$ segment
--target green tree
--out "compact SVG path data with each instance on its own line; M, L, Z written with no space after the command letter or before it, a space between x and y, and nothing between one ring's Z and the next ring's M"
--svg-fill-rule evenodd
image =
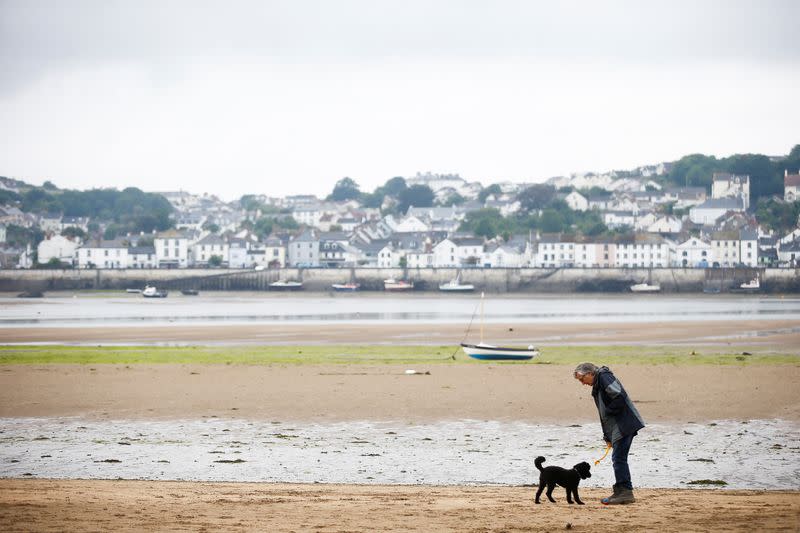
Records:
M497 209L491 208L468 212L459 227L459 231L471 232L476 235L490 239L505 232L512 233L514 229L514 224L510 220L503 217Z
M80 227L72 226L68 226L62 230L61 235L65 237L72 238L78 238L82 240L85 240L87 236L86 232Z
M427 185L415 185L402 191L399 195L397 208L399 213L405 214L410 206L419 207L429 207L433 206L435 196L432 190Z
M517 196L517 199L520 203L520 208L526 212L543 209L548 206L556 197L556 190L552 185L542 184L534 184L520 192Z
M502 190L499 184L493 184L485 188L480 191L478 197L479 202L483 204L490 195L498 196L498 195L502 194Z
M442 204L442 206L447 207L463 204L466 200L463 196L457 193L452 193Z
M345 201L354 199L358 199L361 195L358 184L348 176L337 181L331 194L326 198L331 201Z
M756 217L759 223L781 235L787 234L798 226L800 214L800 201L790 203L781 201L777 201L771 198L764 198L758 201L756 208Z
M222 265L223 259L221 256L217 255L211 255L208 261L208 262L209 267L215 267L213 268L219 267Z

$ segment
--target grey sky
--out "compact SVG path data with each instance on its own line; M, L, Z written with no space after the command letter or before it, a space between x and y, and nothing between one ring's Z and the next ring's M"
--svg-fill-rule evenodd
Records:
M438 1L288 1L284 2L110 1L0 1L0 172L36 183L48 179L63 187L137 186L147 190L179 189L215 193L229 199L245 193L329 193L337 179L348 175L369 191L396 175L412 176L416 171L457 172L471 181L536 181L573 171L627 168L699 152L723 156L739 152L786 153L799 139L800 46L798 40L799 1Z

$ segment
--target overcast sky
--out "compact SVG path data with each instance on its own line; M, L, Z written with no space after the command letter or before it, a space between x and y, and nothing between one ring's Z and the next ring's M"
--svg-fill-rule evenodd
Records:
M455 173L487 185L499 181L534 182L578 171L605 171L673 160L693 152L724 157L736 153L786 154L800 139L800 2L795 0L541 1L332 0L242 1L71 1L0 0L0 174L38 184L49 179L61 188L138 187L147 191L183 190L214 193L229 201L243 194L329 194L337 180L347 175L368 192L395 176L411 177L418 172Z

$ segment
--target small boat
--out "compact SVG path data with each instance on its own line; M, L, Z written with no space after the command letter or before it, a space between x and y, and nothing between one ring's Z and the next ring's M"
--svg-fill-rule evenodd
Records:
M169 295L167 291L161 291L157 290L155 286L146 286L144 290L141 293L143 297L148 298L165 298Z
M446 283L439 285L439 290L445 292L456 292L460 293L467 292L473 292L475 288L473 284L462 284L458 275L457 277L453 279Z
M655 293L661 291L660 285L656 284L640 283L639 284L635 284L630 287L631 292L640 293Z
M703 293L708 294L718 294L722 291L719 287L706 287L704 288L703 289Z
M524 348L501 347L480 343L476 345L461 343L462 350L472 358L484 360L528 360L540 354L539 350L532 345Z
M199 295L199 291L196 289L182 289L181 292L184 295L191 296L195 296Z
M384 280L384 289L387 291L401 291L412 290L414 287L414 283L403 280L395 280L393 277L388 279Z
M461 343L460 345L465 354L473 358L481 360L529 360L536 356L540 355L540 351L531 344L526 348L521 348L497 346L484 343L483 338L483 325L484 293L481 293L480 311L481 310L480 342L476 344Z
M293 291L302 289L303 283L299 281L288 280L286 281L277 281L269 284L269 288L272 290Z
M760 281L759 276L758 274L751 280L740 284L738 288L732 288L729 292L740 293L745 293L758 292L760 289Z
M348 283L344 284L332 284L332 290L339 292L354 292L360 290L360 284L356 283Z

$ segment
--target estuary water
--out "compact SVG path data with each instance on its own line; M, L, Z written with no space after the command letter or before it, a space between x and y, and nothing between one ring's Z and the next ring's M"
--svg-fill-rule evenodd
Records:
M264 324L360 324L467 323L479 309L480 295L444 295L416 294L386 295L382 293L312 293L300 294L205 292L195 297L175 293L164 299L146 299L136 294L120 294L77 292L32 299L0 297L0 327L68 327L77 326L104 327L167 325ZM800 297L745 295L594 295L572 294L534 296L533 295L486 295L484 315L485 323L580 323L637 322L646 323L740 319L781 319L800 320Z

